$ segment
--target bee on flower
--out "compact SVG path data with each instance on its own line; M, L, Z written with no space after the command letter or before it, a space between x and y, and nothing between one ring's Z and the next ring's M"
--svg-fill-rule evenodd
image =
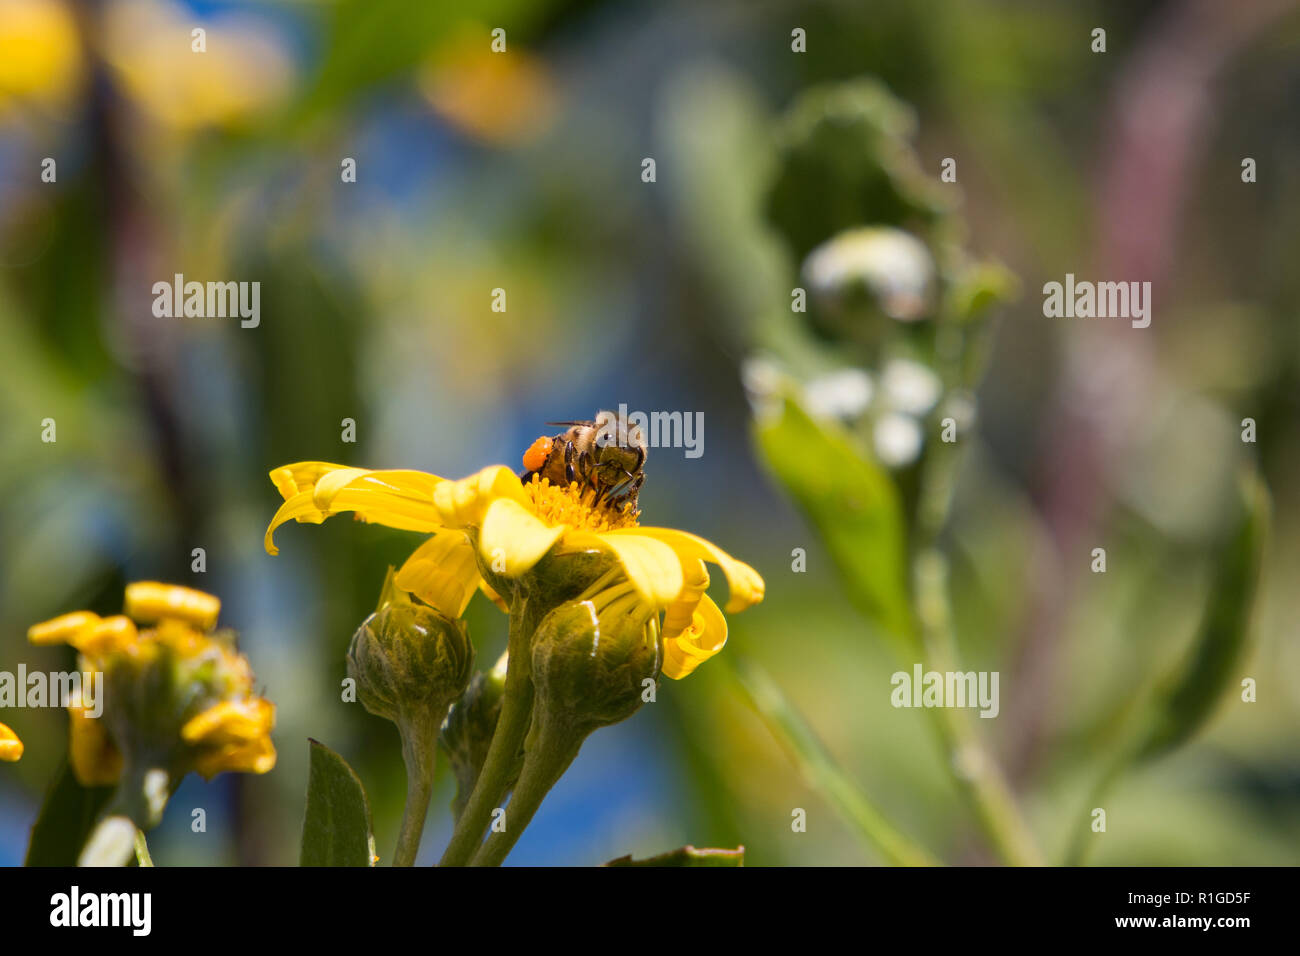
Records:
M507 668L490 745L457 775L476 782L461 811L442 865L500 861L528 819L519 819L508 843L493 845L476 857L492 812L512 787L528 795L518 806L536 806L591 731L631 715L640 705L646 682L685 677L722 649L727 639L727 618L708 595L710 563L721 568L729 587L726 613L736 613L762 600L765 585L755 570L706 540L682 530L641 525L635 497L643 476L644 442L615 448L583 444L585 422L568 422L569 431L536 441L523 456L523 476L500 464L456 481L415 470L376 470L312 461L284 465L269 474L284 500L268 527L264 545L276 555L272 534L286 522L317 523L349 510L362 520L429 535L394 575L392 583L453 621L461 617L474 593L481 590L511 616Z

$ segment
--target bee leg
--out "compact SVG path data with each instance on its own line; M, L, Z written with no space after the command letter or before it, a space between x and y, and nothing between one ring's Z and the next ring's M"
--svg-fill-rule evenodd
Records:
M575 447L571 441L566 443L565 452L565 467L566 479L570 484L576 480L575 468L573 463L574 459Z

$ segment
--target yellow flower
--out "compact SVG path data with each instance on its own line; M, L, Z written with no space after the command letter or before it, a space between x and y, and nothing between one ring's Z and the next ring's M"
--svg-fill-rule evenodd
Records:
M417 73L418 88L435 112L466 135L494 145L513 145L534 139L549 127L555 113L557 95L554 82L542 61L511 45L504 50L492 50L493 40L484 26L466 24L434 49Z
M4 724L0 722L0 761L15 762L22 756L24 748L21 741L13 730Z
M70 702L70 761L77 779L85 786L116 784L121 778L125 764L142 761L162 761L177 778L192 769L208 779L223 771L265 773L275 765L276 754L269 735L274 723L274 704L252 693L253 675L246 659L235 651L230 634L213 633L220 607L219 599L201 591L154 582L135 582L126 587L125 614L103 618L86 611L73 612L30 627L27 638L34 644L67 644L80 651L79 669L104 672L102 716L91 716L81 698Z
M123 91L139 106L143 113L165 128L182 133L213 127L232 127L251 122L277 108L291 93L295 68L284 45L261 19L237 13L208 21L197 19L187 5L163 0L120 0L105 6L101 41L104 55ZM204 29L204 52L194 52L194 29Z
M664 675L683 678L724 646L728 629L722 613L705 593L710 581L705 562L721 566L731 592L725 611L734 614L763 599L764 582L755 570L704 539L680 530L638 526L636 512L592 503L593 495L577 483L561 487L535 477L525 484L506 466L491 466L463 480L448 480L419 471L362 469L321 462L301 462L275 469L269 475L285 500L266 531L265 548L274 555L273 531L289 520L318 523L337 513L351 511L363 520L433 535L401 567L394 582L449 616L459 618L477 588L496 594L484 575L519 581L547 556L595 553L611 555L653 613L663 612Z
M48 108L60 108L70 100L79 82L82 71L81 52L73 10L59 0L4 0L0 5L0 114L6 113L11 105L19 101L33 102Z

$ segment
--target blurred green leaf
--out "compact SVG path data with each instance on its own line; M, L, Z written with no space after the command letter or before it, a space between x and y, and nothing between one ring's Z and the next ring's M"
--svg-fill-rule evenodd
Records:
M771 677L757 665L734 654L728 658L742 689L759 715L799 769L804 778L876 852L891 864L909 866L936 865L936 861L896 830L872 804L834 759Z
M373 857L373 842L370 811L361 781L340 756L314 739L310 739L310 765L306 812L303 829L300 862L300 866L371 866Z
M937 221L947 204L934 181L919 169L910 142L916 123L912 110L875 80L864 80L818 88L804 94L785 116L778 134L778 171L767 198L767 216L788 241L800 261L819 243L850 227L867 225L918 226L924 229Z
M757 418L756 439L767 466L812 523L844 579L850 598L902 653L909 652L915 631L908 596L905 530L897 490L886 472L854 449L847 434L832 424L816 422L788 395L782 398L780 414Z
M744 863L744 846L733 849L708 848L700 850L689 844L678 849L654 856L638 860L629 855L612 860L604 865L608 867L742 867Z
M1156 687L1151 706L1152 716L1137 752L1138 759L1150 759L1174 749L1194 735L1209 718L1216 705L1235 683L1250 644L1251 620L1271 510L1267 488L1261 478L1252 472L1239 479L1239 518L1227 545L1217 553L1209 600L1196 637L1185 660Z
M66 760L47 794L33 828L25 862L25 866L75 866L79 855L97 819L113 792L113 787L83 787L76 778Z
M1194 736L1213 713L1215 707L1233 685L1250 645L1251 618L1271 513L1270 497L1262 478L1251 470L1240 477L1237 520L1226 544L1217 554L1208 602L1196 636L1184 660L1155 684L1145 703L1137 704L1138 716L1126 743L1113 750L1088 799L1087 807L1098 806L1111 787L1136 762L1153 759L1170 752ZM1094 842L1087 839L1089 829L1078 825L1066 850L1066 865L1082 864Z

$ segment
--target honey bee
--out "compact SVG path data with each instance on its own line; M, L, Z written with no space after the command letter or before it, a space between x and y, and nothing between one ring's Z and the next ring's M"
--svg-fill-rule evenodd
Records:
M647 444L641 428L619 420L615 412L601 411L595 420L548 422L550 426L563 426L566 430L556 435L538 437L524 454L521 480L528 481L535 475L548 479L554 486L580 482L595 491L594 504L603 503L620 510L628 503L636 511L638 493L644 479L643 467L647 456Z

